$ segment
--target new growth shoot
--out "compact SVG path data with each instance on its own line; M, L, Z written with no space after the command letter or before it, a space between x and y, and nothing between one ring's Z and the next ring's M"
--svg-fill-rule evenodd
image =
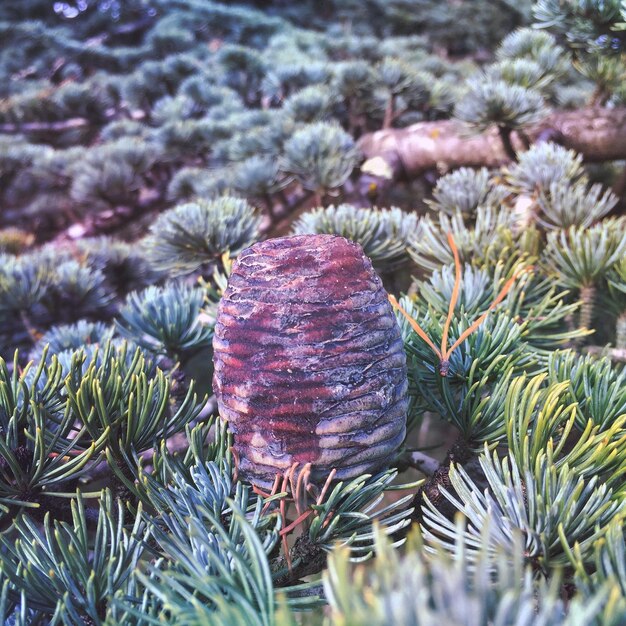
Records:
M459 294L461 283L461 265L458 250L452 234L448 233L447 238L454 257L455 271L455 281L446 319L444 323L440 348L438 348L427 334L411 316L406 312L393 295L389 295L389 300L394 308L404 316L418 336L425 341L439 359L439 374L444 377L448 375L450 367L450 356L484 321L489 313L506 297L521 273L531 270L533 268L525 268L513 275L505 284L492 303L458 338L451 347L447 348L449 331Z

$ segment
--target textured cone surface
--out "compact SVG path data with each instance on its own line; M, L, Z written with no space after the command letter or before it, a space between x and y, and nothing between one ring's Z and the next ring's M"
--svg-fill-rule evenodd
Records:
M270 486L278 472L282 473L295 463L312 463L313 479L323 479L333 467L341 480L371 472L386 464L403 440L406 427L407 397L406 361L399 329L381 282L359 245L333 235L305 235L267 240L244 250L233 267L229 283L219 306L214 338L214 387L221 416L229 421L242 474L259 486Z

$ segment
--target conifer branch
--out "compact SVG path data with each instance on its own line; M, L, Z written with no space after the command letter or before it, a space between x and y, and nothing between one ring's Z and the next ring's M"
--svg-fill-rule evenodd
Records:
M104 116L97 119L90 119L83 117L77 117L53 121L41 121L6 123L0 123L0 133L11 134L50 133L62 132L97 126L101 126L119 117L120 111L116 109L111 109L106 112ZM141 111L133 111L130 117L134 120L142 120L145 116L145 112Z
M475 167L497 167L511 160L504 148L497 127L477 135L469 135L465 126L457 120L422 122L400 129L387 129L364 135L357 144L367 159L382 157L390 167L393 179L403 176L413 178L429 170L447 170L464 166ZM570 111L558 111L548 116L540 123L525 130L532 143L549 139L582 154L585 160L598 162L626 158L626 107L608 108L596 107ZM512 147L516 150L524 150L524 143L514 130L511 134Z

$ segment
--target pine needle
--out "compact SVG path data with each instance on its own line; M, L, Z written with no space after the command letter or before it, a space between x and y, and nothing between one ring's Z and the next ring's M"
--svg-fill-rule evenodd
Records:
M448 314L443 329L441 344L441 360L446 360L452 350L448 351L446 348L448 341L449 330L459 294L461 282L461 267L458 250L452 233L448 231L447 239L453 253L455 268L455 280L452 294L449 305Z
M401 313L409 323L418 336L424 340L440 359L442 359L442 354L425 332L418 324L401 306L393 295L389 295L389 300L393 307Z

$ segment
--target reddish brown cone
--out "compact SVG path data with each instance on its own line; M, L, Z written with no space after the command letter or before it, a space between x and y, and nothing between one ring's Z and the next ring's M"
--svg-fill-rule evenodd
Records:
M269 486L277 474L289 469L294 462L312 463L313 477L323 480L333 467L337 469L337 479L347 479L377 470L389 462L405 437L407 402L407 380L406 363L399 328L381 282L359 245L333 235L306 235L266 240L243 251L233 266L229 283L219 306L214 339L214 387L221 416L229 421L242 474L258 486Z

